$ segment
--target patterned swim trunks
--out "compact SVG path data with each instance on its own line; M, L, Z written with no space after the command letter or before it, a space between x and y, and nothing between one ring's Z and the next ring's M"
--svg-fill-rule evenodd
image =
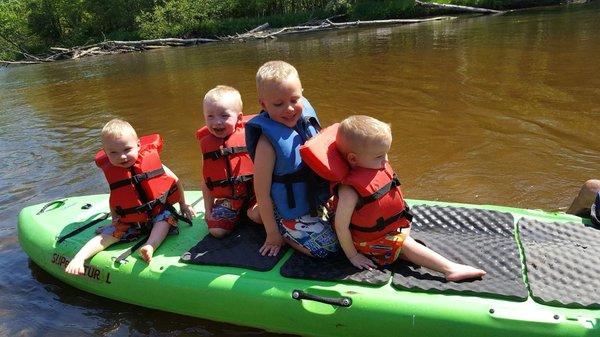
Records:
M392 264L399 257L404 240L407 238L410 232L410 227L405 228L398 228L397 232L389 233L382 237L374 240L361 242L354 242L354 245L358 252L373 259L377 264L382 266Z
M334 252L338 251L339 247L339 243L336 235L329 220L319 217L314 217L306 215L296 219L283 219L276 214L275 217L279 231L284 238L287 238L308 249L313 256L323 258Z
M144 234L149 232L154 224L161 221L166 221L170 226L169 235L178 234L177 219L169 210L164 210L164 211L155 216L149 223L124 223L119 221L115 223L101 227L96 230L96 234L110 235L116 238L121 242L130 242L135 240Z

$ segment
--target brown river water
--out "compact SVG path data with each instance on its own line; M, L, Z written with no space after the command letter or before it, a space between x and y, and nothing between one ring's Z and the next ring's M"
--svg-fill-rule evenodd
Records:
M367 114L391 123L395 138L389 159L402 180L406 197L411 198L565 211L583 181L600 175L600 141L596 125L600 112L600 2L577 6L528 10L497 16L476 17L404 26L353 29L283 37L275 40L230 44L217 43L188 48L175 48L22 67L0 69L0 189L0 299L0 335L51 336L105 335L110 336L237 336L274 335L264 331L164 313L100 298L80 291L54 279L30 262L19 246L16 232L17 213L22 207L70 195L106 193L108 188L100 171L93 165L93 155L99 147L99 128L112 117L121 117L131 122L140 134L160 132L166 140L163 161L181 178L187 189L199 189L200 159L193 132L202 125L201 99L206 91L217 84L235 85L242 93L246 113L258 112L254 75L258 67L267 60L283 59L298 67L306 96L316 108L324 126L354 114Z

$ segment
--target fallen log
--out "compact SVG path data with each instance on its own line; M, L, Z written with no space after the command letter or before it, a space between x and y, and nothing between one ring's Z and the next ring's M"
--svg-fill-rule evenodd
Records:
M448 4L432 3L424 2L417 0L415 0L415 4L424 7L445 10L463 12L470 12L488 14L494 14L503 13L506 11L502 11L484 8L465 6Z

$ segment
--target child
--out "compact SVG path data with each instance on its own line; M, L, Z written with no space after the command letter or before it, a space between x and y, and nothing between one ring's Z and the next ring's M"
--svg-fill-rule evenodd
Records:
M241 210L246 208L248 217L255 222L261 223L252 188L254 168L246 149L244 125L246 121L242 115L242 102L240 93L234 88L227 86L219 85L206 93L203 102L203 111L205 122L205 126L197 131L196 136L200 143L201 150L203 154L203 178L201 184L204 200L206 219L209 231L214 237L222 238L231 232L239 220Z
M334 223L339 242L345 254L352 264L361 269L375 269L375 263L381 265L391 264L399 257L427 268L443 273L449 282L481 277L487 273L483 270L453 262L418 243L409 236L412 217L404 201L397 178L387 160L387 154L390 149L392 137L389 125L371 117L358 115L347 118L339 124L336 134L330 137L341 157L349 164L349 170L338 176L342 183L338 186L337 205ZM323 137L336 129L334 128L323 132ZM327 144L317 144L322 148Z
M138 138L136 132L130 124L118 119L113 119L104 126L101 132L103 148L96 156L96 164L103 170L111 189L109 203L112 216L112 224L104 227L98 235L88 241L68 264L65 270L68 274L80 275L84 274L84 261L118 241L138 223L152 223L152 228L146 244L140 248L140 254L145 261L150 262L155 249L161 244L172 226L177 226L178 215L172 204L178 201L182 213L189 221L195 214L193 209L186 203L182 187L175 174L160 162L159 153L162 148L162 142L158 134Z
M255 167L254 185L259 210L267 235L265 242L259 251L263 255L276 256L284 241L305 254L322 258L337 249L338 245L330 223L318 215L329 196L326 182L317 178L302 162L299 153L299 147L308 139L317 134L320 127L314 110L302 95L302 87L297 70L291 65L282 61L270 61L261 66L257 73L256 78L259 101L263 111L246 125L246 142Z
M597 196L600 191L600 180L590 179L583 184L578 194L567 211L566 213L572 214L584 217L591 217L592 221L597 225L600 225L600 210L598 206L600 205L600 198Z

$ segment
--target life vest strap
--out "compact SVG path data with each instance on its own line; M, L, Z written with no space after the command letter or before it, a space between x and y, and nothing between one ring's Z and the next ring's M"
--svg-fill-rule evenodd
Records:
M162 205L166 204L167 198L172 194L176 192L178 188L176 184L174 183L169 190L164 193L159 197L155 199L136 207L126 208L117 207L114 212L118 215L123 216L130 214L149 213L155 206Z
M166 173L162 167L161 168L154 170L134 175L130 178L118 181L109 185L111 190L113 190L125 186L132 184L135 185L139 185L140 182L149 179L159 176Z
M245 183L253 180L253 175L244 175L236 177L232 177L228 179L218 180L214 181L209 178L207 178L205 182L207 187L211 190L212 190L216 187L222 187L231 186L242 183Z
M216 160L222 157L225 157L234 154L243 153L247 153L247 147L245 146L242 146L238 147L234 147L222 148L214 151L208 152L203 154L203 159L209 159Z
M360 197L355 208L357 210L364 206L364 205L377 200L384 196L394 188L401 185L401 184L395 172L392 179L390 182L374 193L368 196Z
M403 210L387 219L385 219L382 217L378 218L375 225L371 227L364 227L355 225L351 223L349 227L353 230L369 233L377 232L382 230L389 225L403 218L407 219L411 223L413 216L408 206L406 206Z
M295 208L296 204L292 184L295 183L306 182L308 178L311 171L305 165L301 169L295 172L283 175L272 175L272 182L275 182L285 184L286 190L287 199L289 208Z

